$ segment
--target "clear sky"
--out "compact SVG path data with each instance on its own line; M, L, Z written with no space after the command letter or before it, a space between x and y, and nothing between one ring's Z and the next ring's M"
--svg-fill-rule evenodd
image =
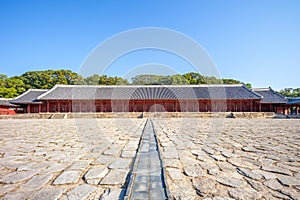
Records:
M272 87L277 90L288 87L300 87L299 71L300 67L300 0L293 0L229 0L225 1L209 0L189 0L185 1L167 0L146 0L110 1L98 0L92 1L82 0L25 0L0 0L0 72L10 76L19 75L30 70L59 69L69 69L76 72L80 72L80 66L91 51L100 43L112 36L126 30L145 27L161 27L175 30L192 38L204 47L215 63L221 77L232 78L251 83L255 87ZM189 64L177 57L164 52L152 50L147 50L143 52L134 52L119 59L107 71L108 75L126 76L134 67L149 63L158 63L172 67L173 71L183 73L193 70Z

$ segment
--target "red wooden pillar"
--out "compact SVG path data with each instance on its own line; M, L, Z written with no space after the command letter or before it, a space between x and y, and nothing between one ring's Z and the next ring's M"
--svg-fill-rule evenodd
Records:
M29 103L27 106L27 113L30 114L30 107L31 107Z
M83 103L79 102L79 111L81 114L82 110L82 104Z
M60 102L58 101L57 107L57 111L60 112Z
M259 112L262 112L262 106L260 102L259 105Z
M132 104L132 111L135 112L135 101L133 99Z
M38 113L42 112L41 111L41 104L39 104L38 107Z
M49 113L49 102L48 101L46 102L47 106L47 113Z

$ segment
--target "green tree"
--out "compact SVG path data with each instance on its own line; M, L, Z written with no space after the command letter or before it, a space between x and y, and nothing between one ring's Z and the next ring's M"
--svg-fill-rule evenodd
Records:
M57 84L77 85L81 84L85 84L85 82L82 76L69 70L46 70L44 71L32 71L24 73L21 77L22 77L24 82L28 88L37 88L50 89L56 85Z
M222 79L224 85L225 84L242 84L242 82L234 79Z
M192 72L188 72L190 73L183 74L184 79L185 78L187 83L191 85L200 84L205 84L205 77L201 75L198 73Z
M0 74L0 88L3 87L5 87L5 82L8 77L6 77L8 76L4 74Z
M98 85L100 83L100 79L101 77L97 74L93 74L95 75L89 76L84 79L86 84L89 85Z
M3 98L12 98L17 96L21 94L26 91L26 87L21 77L15 76L16 77L7 78L7 76L0 76L3 78L0 78L0 86L1 84L0 91L0 97Z
M185 79L183 75L178 74L174 74L176 75L171 76L171 84L174 85L184 85L188 84L187 80Z
M279 93L284 96L289 97L300 97L300 88L292 89L294 88L286 88L281 90L280 89Z
M101 75L103 76L99 76L99 80L98 84L101 85L127 85L129 84L127 80L120 77L115 76L115 77L108 76L106 75Z
M246 83L245 86L250 89L252 88L252 85L250 83Z

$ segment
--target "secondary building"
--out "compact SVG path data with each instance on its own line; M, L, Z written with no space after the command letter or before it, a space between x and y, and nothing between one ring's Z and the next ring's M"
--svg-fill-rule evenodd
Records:
M0 115L13 115L17 112L15 112L17 107L19 106L10 103L9 100L10 99L6 99L0 98Z
M300 99L299 97L297 98L289 98L288 101L287 105L288 105L290 109L289 109L287 114L293 114L300 115Z
M277 92L270 88L256 88L252 90L262 96L262 101L261 99L259 107L260 106L259 110L262 112L273 112L277 113L284 114L287 112L288 108L287 102L288 102L287 98L283 96Z
M11 100L10 99L10 103L14 104L19 106L19 109L17 109L17 113L37 113L42 112L42 108L43 102L39 101L38 98L39 96L48 91L49 90L35 89L30 89L28 90L19 96Z

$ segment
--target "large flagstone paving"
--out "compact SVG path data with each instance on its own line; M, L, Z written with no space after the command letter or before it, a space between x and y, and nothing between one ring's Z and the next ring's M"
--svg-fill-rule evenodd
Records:
M172 196L176 199L205 199L209 200L226 199L300 199L300 120L258 119L186 119L174 118L172 119L153 119L153 124L161 150L163 161L166 167L167 183ZM64 120L0 120L0 199L97 199L101 197L105 199L116 199L124 194L128 179L127 175L132 167L146 119L68 119Z

